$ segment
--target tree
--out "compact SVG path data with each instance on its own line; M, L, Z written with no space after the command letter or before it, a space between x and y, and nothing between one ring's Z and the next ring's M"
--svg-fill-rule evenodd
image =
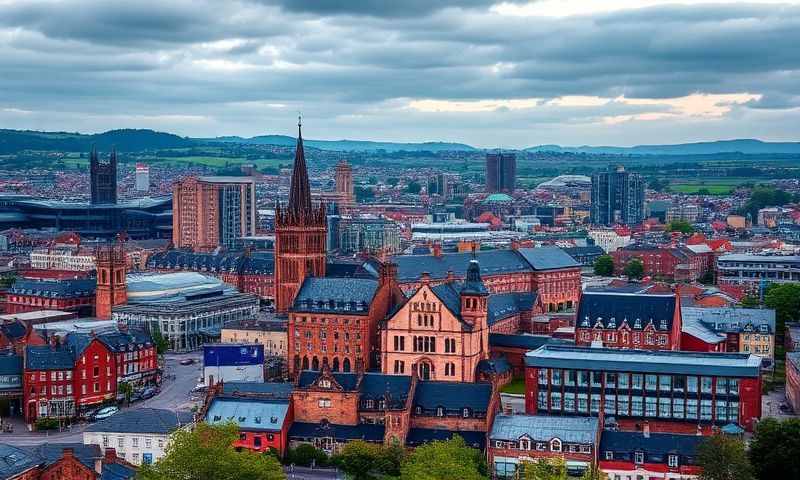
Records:
M700 188L697 192L698 195L708 196L712 194L711 193L709 189L704 187L705 188Z
M354 480L369 480L377 477L376 474L380 472L382 464L382 447L378 445L356 440L347 443L340 455L337 456L337 464L348 476Z
M118 384L117 389L118 394L124 395L125 402L129 405L130 403L133 392L133 388L131 384L127 382L122 382Z
M271 455L265 455L247 450L237 451L231 446L239 438L238 427L233 424L213 426L200 422L193 431L179 430L173 434L165 456L152 465L143 465L136 476L140 480L226 480L230 479L243 480L277 480L286 478L279 462Z
M779 421L773 418L765 418L758 423L753 439L750 444L750 458L756 478L767 479L800 478L800 419L795 418L783 421Z
M483 456L479 450L468 447L463 439L457 435L446 441L435 441L416 448L402 467L400 478L404 480L484 480L488 474Z
M771 186L758 186L753 189L750 198L745 205L740 213L744 215L749 213L754 220L757 218L758 210L768 206L781 206L791 202L794 198L791 194L783 190L777 189Z
M707 285L712 285L715 283L714 274L713 270L709 270L705 273L698 279L700 283Z
M387 180L387 184L393 187L394 187L399 183L399 179L395 177L389 177Z
M565 459L559 457L555 457L547 461L528 461L521 464L520 473L520 480L567 480L568 477Z
M309 444L302 444L294 449L288 450L285 462L301 466L309 466L313 465L318 466L323 466L329 464L329 457L324 451L320 450Z
M746 295L741 299L740 304L742 307L749 308L757 308L760 304L759 300L757 297L750 295Z
M594 274L601 276L609 276L613 275L614 271L614 267L613 258L609 255L602 255L596 259L594 266Z
M796 321L800 320L800 284L794 283L788 283L784 284L772 284L766 289L766 293L764 297L764 304L768 307L774 309L776 314L776 333L782 336L784 331L784 326L787 321Z
M360 202L374 198L374 191L369 187L355 186L354 190L355 196L357 201Z
M406 189L407 193L414 194L419 194L422 188L420 184L416 181L412 181L407 185Z
M746 452L744 443L738 438L724 435L714 435L704 440L698 447L697 454L697 464L702 468L702 472L699 476L699 480L753 480L752 469Z
M641 279L644 275L644 267L642 261L636 258L634 258L628 262L624 268L624 272L623 273L627 276L629 280L634 279Z
M154 344L156 348L156 353L159 355L163 355L169 348L169 342L162 334L159 327L155 326L151 331L151 336Z
M672 232L680 232L687 235L693 233L694 229L689 222L682 220L672 220L667 226L667 231Z

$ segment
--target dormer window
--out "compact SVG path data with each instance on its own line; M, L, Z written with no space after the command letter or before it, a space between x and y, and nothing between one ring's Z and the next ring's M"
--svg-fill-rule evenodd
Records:
M254 417L254 422L257 424L261 424L262 420L263 419L259 416L255 416L257 417Z
M323 379L319 381L319 387L322 388L331 388L331 384L330 380L326 379Z
M561 452L562 450L562 442L558 439L556 438L551 440L550 445L550 450L553 452Z
M525 438L521 438L519 441L519 449L522 450L530 450L531 446L531 444L530 439Z
M422 408L421 406L417 406L415 409L415 413L419 415L422 414Z
M635 452L634 456L634 460L636 464L643 464L644 462L644 452Z
M463 418L469 418L470 416L470 409L468 408L463 408L462 413Z
M605 454L605 459L608 460L613 460L614 458L614 456L613 451L606 451Z
M668 457L668 466L672 468L677 468L678 466L678 455L670 454Z
M374 408L374 401L370 399L369 399L365 401L365 408L370 409Z
M439 417L444 417L444 408L442 407L437 407L436 411L436 415Z

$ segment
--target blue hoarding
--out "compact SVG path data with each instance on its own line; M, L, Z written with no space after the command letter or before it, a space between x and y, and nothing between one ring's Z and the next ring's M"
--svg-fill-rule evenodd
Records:
M203 359L205 367L220 366L264 365L264 346L261 344L232 344L230 345L218 344L203 346Z

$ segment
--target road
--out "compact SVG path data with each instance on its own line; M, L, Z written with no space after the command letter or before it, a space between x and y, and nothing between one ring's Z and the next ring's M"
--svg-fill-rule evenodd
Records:
M165 356L165 379L162 384L161 392L156 396L145 401L135 403L122 409L155 408L173 410L190 410L195 403L191 402L189 395L190 390L195 387L201 374L201 353L194 352L187 354L169 354ZM29 432L26 426L21 418L16 418L11 421L14 425L14 434L0 433L0 443L22 446L30 446L45 443L82 443L82 432L91 424L85 423L74 425L69 431L59 432ZM187 358L195 359L195 364L187 366L180 365L180 361ZM176 375L174 380L169 379L169 375Z
M283 467L288 480L337 480L345 478L343 474L340 474L337 470L319 469L313 469L302 467Z

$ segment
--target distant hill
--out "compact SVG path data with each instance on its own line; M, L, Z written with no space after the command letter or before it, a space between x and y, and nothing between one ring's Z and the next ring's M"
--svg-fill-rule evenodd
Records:
M738 139L730 140L668 145L642 145L630 147L596 146L564 147L557 145L543 145L526 148L525 151L532 152L563 152L597 154L638 155L699 155L723 153L763 154L778 153L800 154L800 142L766 142L754 139Z
M337 151L362 151L366 152L382 150L387 152L408 151L428 151L432 152L449 151L474 151L478 149L468 145L459 143L439 142L407 143L383 142L352 140L316 140L304 139L304 145L322 150ZM296 142L295 137L280 135L265 135L248 138L233 136L199 139L205 142L215 142L272 145L283 146L294 146Z
M89 151L94 144L98 150L109 151L113 147L122 152L133 152L137 151L187 147L197 145L194 140L167 133L143 129L127 129L113 130L98 134L86 134L62 132L47 132L8 130L0 130L0 154L7 154L19 152L25 150L50 151L83 152Z

